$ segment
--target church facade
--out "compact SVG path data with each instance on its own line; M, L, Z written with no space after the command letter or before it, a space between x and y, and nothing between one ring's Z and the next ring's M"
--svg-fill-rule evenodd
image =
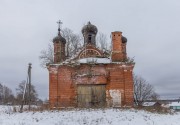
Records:
M66 59L65 47L66 41L61 35L59 27L58 32L58 36L53 39L54 49L54 64L48 64L47 66L49 73L49 102L51 108L57 107L61 108L62 107L112 107L133 106L134 99L133 96L133 74L134 62L130 61L127 56L126 49L127 40L122 34L122 32L116 31L111 33L111 39L112 49L109 57L105 56L104 52L96 47L96 35L98 31L97 27L89 22L82 28L82 32L84 39L84 45L79 53L72 59Z

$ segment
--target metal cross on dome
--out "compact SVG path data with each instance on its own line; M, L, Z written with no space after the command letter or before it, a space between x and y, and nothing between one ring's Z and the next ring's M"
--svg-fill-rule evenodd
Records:
M58 31L60 31L61 25L62 23L60 19L57 23L58 25Z

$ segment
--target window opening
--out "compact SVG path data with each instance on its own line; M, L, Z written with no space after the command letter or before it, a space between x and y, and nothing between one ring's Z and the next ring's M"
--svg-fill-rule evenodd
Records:
M91 35L88 35L88 43L91 43L92 37Z

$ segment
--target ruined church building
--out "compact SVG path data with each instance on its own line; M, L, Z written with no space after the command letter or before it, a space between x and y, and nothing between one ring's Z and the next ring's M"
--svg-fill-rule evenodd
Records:
M76 55L73 59L67 59L65 50L66 40L62 36L60 32L60 26L58 30L58 35L53 39L54 51L54 63L47 65L49 73L49 102L51 108L71 107L112 107L133 106L134 99L133 96L133 74L134 62L131 62L127 56L126 49L127 40L120 31L116 31L111 33L111 39L112 49L111 53L109 57L105 56L103 51L97 48L96 43L96 37L98 30L96 26L89 22L82 28L82 32L84 39L84 44L80 51Z

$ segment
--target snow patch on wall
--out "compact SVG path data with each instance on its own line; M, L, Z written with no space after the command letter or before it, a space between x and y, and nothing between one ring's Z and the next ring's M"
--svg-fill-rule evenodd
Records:
M57 68L55 67L56 68L52 67L50 69L49 67L49 72L53 74L57 74Z
M113 90L109 90L109 93L112 99L113 107L120 107L121 105L121 94L120 90L114 89Z

